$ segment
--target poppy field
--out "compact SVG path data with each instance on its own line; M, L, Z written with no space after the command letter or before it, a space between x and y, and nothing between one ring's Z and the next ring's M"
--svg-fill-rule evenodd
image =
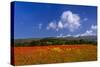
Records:
M14 48L14 54L13 58L14 57L12 60L14 61L12 61L13 65L24 65L39 64L44 64L57 63L72 62L88 61L92 61L90 60L94 61L97 60L97 46L95 45L85 44L79 45L75 44L73 45L57 45L51 46L53 45L49 46L38 46L24 47L12 47L12 49Z

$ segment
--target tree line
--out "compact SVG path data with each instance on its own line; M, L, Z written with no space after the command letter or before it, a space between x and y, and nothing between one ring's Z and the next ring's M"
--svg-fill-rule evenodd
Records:
M81 39L79 40L71 40L57 39L42 39L38 40L34 40L30 42L20 42L22 43L18 42L16 42L15 41L14 46L43 46L56 45L75 45L75 44L79 45L86 44L93 45L97 45L97 42L96 41L88 40Z

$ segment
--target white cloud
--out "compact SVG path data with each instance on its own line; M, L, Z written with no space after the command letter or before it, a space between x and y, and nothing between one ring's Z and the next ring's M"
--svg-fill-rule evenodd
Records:
M92 30L96 30L97 29L97 25L92 25L91 28Z
M63 37L63 36L62 32L61 34L57 36L57 38L62 37Z
M64 11L61 16L61 20L64 25L64 28L68 28L70 32L71 31L72 32L79 28L81 24L80 23L80 16L77 14L73 13L70 11Z
M59 21L58 24L58 28L62 29L63 27L63 25L61 21Z
M88 36L97 35L97 25L91 25L90 29L85 32L86 33L81 34L81 36Z
M54 23L55 22L50 22L48 26L47 27L48 31L51 27L51 29L55 29L57 31L60 29L67 28L65 29L69 29L70 32L72 32L79 28L81 24L80 23L80 16L79 15L74 13L70 11L64 11L61 15L61 16L58 22Z
M51 29L58 31L57 26L58 25L54 22L50 22L46 29L48 30Z
M40 23L38 27L40 31L42 28L42 24Z
M95 35L92 30L88 30L84 33L80 35L82 36L86 36Z
M97 34L97 25L91 25L90 29L86 30L84 33L80 33L75 35L68 34L66 35L60 34L56 37L68 37L72 36L73 37L86 36L96 36Z
M71 34L63 35L62 33L57 36L59 38L60 37L64 37L62 38L67 37L73 36Z
M83 36L96 36L97 34L97 25L91 25L90 29L85 31L85 32L80 34L72 35L70 35L76 37Z

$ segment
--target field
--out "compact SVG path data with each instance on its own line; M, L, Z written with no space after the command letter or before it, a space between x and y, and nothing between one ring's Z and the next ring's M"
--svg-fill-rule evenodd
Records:
M12 47L12 49L14 48L14 55L12 59L13 61L11 62L15 65L25 65L29 64L27 65L32 64L41 64L56 63L71 62L87 61L92 61L90 60L94 61L92 60L97 60L97 46L95 45L85 44L79 45L76 44L72 45L57 45L51 46L53 45L49 46L37 46L23 47Z

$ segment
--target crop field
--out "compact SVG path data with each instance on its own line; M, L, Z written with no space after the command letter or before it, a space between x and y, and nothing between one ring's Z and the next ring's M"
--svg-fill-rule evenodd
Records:
M13 47L14 49L14 55L13 57L15 58L11 59L15 61L11 61L15 64L13 65L22 65L37 64L43 64L56 63L71 62L87 61L89 61L93 60L91 61L95 60L93 61L97 60L97 46L95 45L84 44L80 45L75 44L73 45L62 45L46 46L39 46L23 47Z

